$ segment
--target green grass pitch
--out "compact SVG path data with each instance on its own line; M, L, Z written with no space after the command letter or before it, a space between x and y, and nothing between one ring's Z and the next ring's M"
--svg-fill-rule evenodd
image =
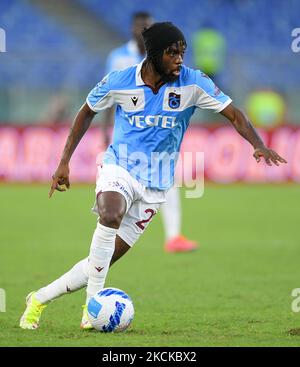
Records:
M163 229L159 214L132 250L110 269L106 285L120 288L128 292L134 302L136 314L133 324L127 332L118 334L104 334L79 330L81 306L85 298L84 290L63 297L50 304L43 314L40 329L35 331L21 330L18 326L19 319L24 310L24 302L26 294L50 282L66 271L76 262L87 255L96 219L90 212L94 198L94 186L74 186L65 194L56 193L50 201L47 196L49 187L45 185L0 185L1 220L0 243L0 287L6 291L6 312L0 312L0 346L300 346L300 331L288 332L300 327L300 314L292 311L292 289L300 288L299 265L300 254L299 207L300 187L296 185L233 185L225 186L208 184L202 199L186 199L182 200L183 214L183 233L202 244L197 252L186 254L168 254L163 252Z

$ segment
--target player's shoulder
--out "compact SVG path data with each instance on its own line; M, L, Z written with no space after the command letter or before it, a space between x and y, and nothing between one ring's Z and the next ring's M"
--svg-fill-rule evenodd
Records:
M182 84L188 85L197 84L204 84L211 81L211 79L204 73L200 70L198 69L194 69L184 65L182 65L181 76L181 80Z
M199 107L206 105L207 106L202 108L209 108L213 109L217 112L219 112L224 108L231 102L231 98L225 94L219 89L211 78L199 69L194 69L184 66L182 67L181 76L182 80L181 82L181 86L192 86L194 91L194 96L197 100L196 105ZM207 97L205 102L203 102L203 94Z
M109 80L110 89L118 89L129 88L130 86L134 86L136 85L135 81L136 73L136 69L137 65L134 65L121 70L112 71L112 72L108 74L108 82Z

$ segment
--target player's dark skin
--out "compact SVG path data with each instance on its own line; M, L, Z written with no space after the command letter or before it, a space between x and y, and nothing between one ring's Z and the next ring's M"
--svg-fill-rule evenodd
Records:
M49 194L50 199L55 190L60 191L64 191L70 188L69 175L69 162L74 151L83 136L89 127L95 114L86 103L81 108L76 116L69 135L63 152L62 157L57 169L52 177L53 180ZM240 135L246 139L253 146L254 150L253 156L259 164L262 157L269 166L287 163L285 159L279 156L274 150L267 148L243 112L238 109L232 103L221 111L221 114L227 118ZM164 72L163 76L158 74L150 61L145 60L141 72L142 78L147 85L156 91L164 84L163 80L174 80L178 77L183 60L185 48L182 44L175 44L164 51L162 62ZM123 217L126 211L126 202L123 196L116 192L104 192L97 196L97 200L99 215L99 222L105 226L117 229L119 228ZM115 250L111 261L111 265L127 252L131 247L117 235L115 246Z

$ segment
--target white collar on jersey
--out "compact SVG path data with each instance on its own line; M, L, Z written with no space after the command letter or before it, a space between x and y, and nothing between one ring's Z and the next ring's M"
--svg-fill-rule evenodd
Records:
M141 71L144 60L145 62L145 57L138 65L137 63L136 72L136 85L139 86L145 85L145 84L143 80L141 75Z

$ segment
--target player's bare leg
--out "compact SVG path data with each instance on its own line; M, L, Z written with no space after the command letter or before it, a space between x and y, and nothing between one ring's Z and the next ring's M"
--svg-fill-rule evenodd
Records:
M110 263L110 267L124 255L131 247L121 238L117 235L116 237L115 246L115 250Z

